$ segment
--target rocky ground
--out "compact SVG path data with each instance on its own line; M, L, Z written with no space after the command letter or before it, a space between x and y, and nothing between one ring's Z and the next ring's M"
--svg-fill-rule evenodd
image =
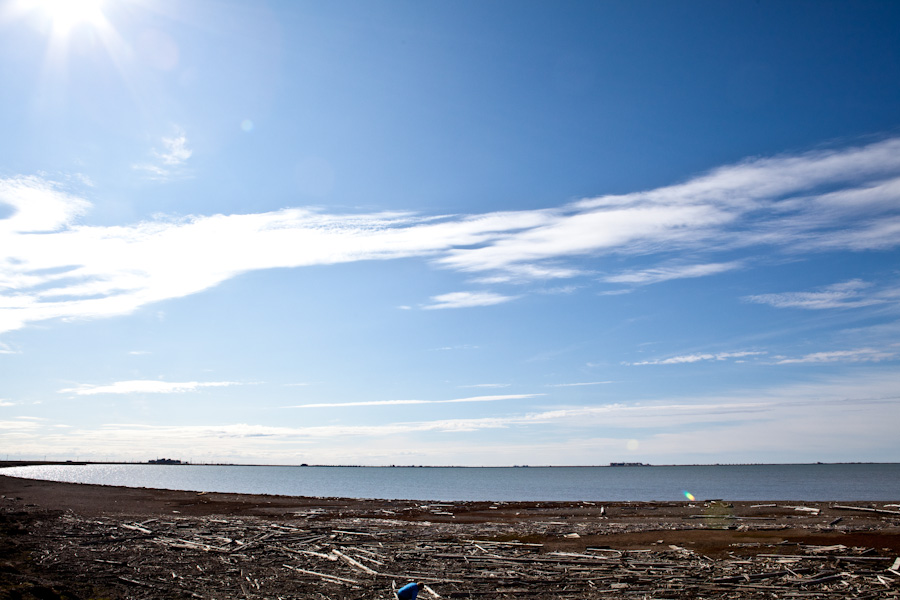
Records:
M900 598L900 506L891 503L751 502L710 501L659 503L524 502L520 503L391 501L214 494L57 483L0 477L0 600L134 598L273 599L392 599L392 590L414 580L427 584L419 598L631 598L638 599Z

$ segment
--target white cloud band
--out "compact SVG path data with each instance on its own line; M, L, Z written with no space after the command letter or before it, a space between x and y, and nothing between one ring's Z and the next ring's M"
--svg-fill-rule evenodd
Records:
M542 394L517 394L515 395L495 395L479 396L445 400L387 400L365 401L338 403L312 403L286 407L289 408L324 408L347 407L412 405L465 403L478 402L491 402L505 400L534 398Z
M401 213L339 215L298 208L254 214L210 215L115 226L79 225L76 220L88 210L89 203L36 176L0 180L0 204L10 205L14 214L0 220L0 333L50 319L94 318L127 314L147 304L200 292L247 271L417 256L431 258L437 266L482 274L482 282L508 282L580 276L584 270L559 263L567 260L613 253L649 257L665 251L665 265L611 276L608 281L637 284L711 275L740 267L735 261L697 262L681 259L673 265L672 256L731 251L762 244L791 252L842 249L860 250L893 248L900 244L900 137L860 147L751 160L723 167L680 184L631 194L593 198L552 209L427 218ZM511 301L515 296L486 291L465 291L437 296L422 308L434 309L484 306ZM759 295L749 301L784 305L829 306L827 297L782 297ZM188 157L186 145L174 138L164 154L177 164Z
M105 385L82 384L72 388L61 389L58 393L65 393L83 396L87 395L112 394L153 393L157 394L180 393L195 391L202 388L213 387L226 387L240 384L233 382L169 382L154 380L128 380Z

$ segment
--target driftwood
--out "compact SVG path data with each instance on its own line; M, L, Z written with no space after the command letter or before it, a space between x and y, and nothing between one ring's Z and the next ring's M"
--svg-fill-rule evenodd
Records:
M900 516L900 511L895 511L891 510L881 509L866 507L850 506L840 505L835 505L831 508L842 510L854 511L863 512L868 512L880 514L884 514L896 516Z
M690 548L688 543L666 544L661 541L648 548L601 548L604 535L642 526L617 523L612 506L601 523L548 520L525 524L484 522L469 525L392 519L402 510L383 511L374 517L333 516L326 520L320 511L311 510L276 522L258 517L224 518L174 516L139 522L111 516L89 519L70 512L37 521L29 535L42 542L32 556L42 570L107 591L94 597L150 599L202 598L268 600L280 598L395 599L393 591L414 580L425 583L420 598L446 599L483 597L540 600L547 598L595 600L649 598L675 600L701 597L716 600L885 598L900 600L900 561L895 552L837 544L833 517L808 510L792 519L817 519L817 531L829 531L831 545L781 544L779 534L760 542L734 543L734 552L710 556ZM723 518L686 514L665 526L705 531L724 526L708 521ZM754 514L735 517L757 521L774 518L758 514L759 508L795 511L792 506L758 505ZM885 520L879 514L847 517L847 522L865 521L864 528ZM430 520L435 512L453 512L453 505L431 506L425 516ZM751 526L772 533L764 521Z
M368 574L377 576L378 572L364 565L358 561L336 549L332 549L332 553L351 565L352 566Z
M352 585L360 585L359 581L333 575L307 570L291 565L284 564L283 567L293 571L317 577L323 580L328 581L342 583L348 583Z

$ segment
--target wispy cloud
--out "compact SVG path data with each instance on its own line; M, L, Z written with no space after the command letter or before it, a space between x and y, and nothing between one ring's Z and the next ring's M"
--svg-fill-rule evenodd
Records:
M422 307L427 310L461 308L465 308L483 306L489 306L507 302L515 299L517 297L488 292L454 292L431 297L432 303Z
M865 307L895 301L900 297L900 288L894 287L883 289L874 288L872 284L858 279L829 285L812 292L793 292L753 295L744 297L745 301L769 305L778 308L796 308L814 310Z
M337 436L390 436L403 432L410 434L418 432L468 432L480 430L538 426L562 426L585 429L601 426L609 428L649 428L699 425L709 423L745 423L749 420L776 420L786 413L795 418L807 418L811 406L823 409L852 405L860 408L868 404L892 402L897 398L897 375L883 374L866 378L835 379L821 382L748 391L747 394L686 400L677 398L641 403L616 403L593 406L578 406L493 417L428 420L356 425L348 423L305 427L279 427L244 425L202 427L211 435L224 437L281 436L307 438L329 438ZM123 426L133 435L167 429L148 425ZM121 426L109 425L110 431Z
M687 459L721 461L723 457L757 457L773 450L782 453L803 449L805 461L830 457L835 448L856 453L867 448L897 449L895 424L900 416L898 397L900 375L896 372L859 370L848 376L823 378L789 385L749 388L732 394L697 398L662 397L645 402L563 407L533 412L510 411L495 417L447 419L377 423L344 421L320 425L296 426L279 420L278 425L238 423L183 425L152 425L140 423L109 423L96 428L56 428L56 424L17 420L0 421L5 436L14 437L18 453L63 454L76 446L82 457L115 454L144 460L148 451L177 455L184 452L184 440L190 438L192 457L216 461L254 457L286 462L337 463L357 462L391 464L400 456L430 457L429 464L529 464L597 464L599 457L615 456L628 440L639 440L642 460L683 462ZM477 446L477 454L471 452L471 439L460 434L483 430L498 432ZM515 443L501 433L528 433L528 443ZM459 462L461 456L471 460Z
M547 264L543 265L531 264L508 265L504 272L488 276L482 276L473 280L478 283L490 284L501 283L519 283L543 280L575 277L588 274L582 270L563 266Z
M541 224L501 236L495 242L476 248L453 249L439 263L465 271L505 270L523 264L537 264L562 257L602 253L649 254L664 250L725 250L761 244L808 250L842 247L855 249L895 247L900 241L889 235L900 222L896 204L889 201L900 179L900 139L892 139L862 147L750 160L714 170L684 183L643 192L590 199L547 212ZM840 202L834 192L816 193L825 186L837 188L842 194L862 196L866 202ZM831 234L837 231L846 234L838 243Z
M534 398L543 394L517 394L515 395L492 395L443 400L387 400L365 401L338 403L313 403L284 407L287 408L330 408L345 407L378 406L414 405L433 404L445 404L500 401L505 400Z
M622 283L643 285L677 279L703 277L713 275L740 268L742 265L742 261L730 261L732 262L688 265L666 266L636 271L632 271L604 277L603 280L610 283Z
M184 132L180 132L172 137L162 139L164 150L156 153L157 156L163 164L174 166L181 165L191 157L192 152L187 146L187 139Z
M116 394L151 393L161 394L190 392L209 387L226 387L240 384L236 382L169 382L154 380L128 380L105 385L82 384L72 388L62 389L58 392L79 395Z
M851 350L815 352L798 358L782 358L776 362L779 364L798 364L805 363L809 364L843 362L857 363L862 362L879 362L887 360L894 360L897 356L897 352L888 351L871 348L862 348Z
M0 421L0 430L25 431L29 431L37 429L39 427L39 423L35 421L21 420L17 420L13 421Z
M193 431L193 435L207 435L222 438L259 437L293 437L314 439L331 438L340 436L365 437L393 436L402 433L409 434L427 432L453 433L538 425L565 424L578 427L594 427L598 425L634 427L657 427L663 424L703 423L726 420L745 420L747 415L770 411L773 405L767 402L702 403L688 404L651 404L640 406L615 404L593 407L578 407L499 417L466 418L356 425L352 424L341 424L299 427L291 427L251 425L165 427L131 424L106 426L106 431L119 430L133 438L145 437L163 430Z
M482 281L514 283L580 277L603 269L584 270L584 261L610 255L627 256L652 264L610 277L621 283L644 284L676 278L709 276L741 267L732 252L753 247L788 253L896 248L900 243L900 209L895 200L900 185L900 137L863 146L750 160L722 167L678 184L630 194L596 197L549 209L448 216L420 216L407 213L329 214L312 209L294 208L255 214L198 215L175 219L162 217L130 225L88 226L77 223L91 204L36 176L0 179L0 202L14 207L14 214L0 221L0 333L51 319L98 318L131 313L144 305L201 292L238 275L256 270L414 257L429 259L434 266L475 274ZM757 295L747 301L797 307L859 306L885 299L837 288L804 293ZM519 297L491 291L463 291L435 296L421 308L440 309L498 305ZM186 136L179 131L156 151L153 164L160 174L177 174L191 155ZM728 252L729 260L694 259Z
M184 174L183 168L193 152L188 146L188 142L185 132L178 127L176 133L169 137L163 137L160 142L161 148L152 149L153 161L134 165L135 169L146 172L152 179L161 180L167 180Z
M646 365L662 365L687 364L705 361L724 361L730 359L739 359L766 354L764 351L743 351L739 352L707 353L697 353L653 360L629 363L625 363L635 366Z
M609 384L614 382L611 381L599 381L595 382L588 382L566 383L552 384L548 384L547 387L576 387L587 386L604 385Z
M43 232L53 232L69 226L90 209L91 204L62 190L58 184L33 176L22 176L6 179L0 179L0 204L6 204L14 210L11 216L0 220L0 232L10 236ZM24 277L12 278L4 269L0 274L0 283L4 287L16 289L40 282L40 278L30 279Z
M900 378L896 373L860 374L845 378L833 378L815 382L751 390L736 395L695 399L674 398L642 403L616 403L593 406L577 406L496 417L473 418L393 423L381 425L333 425L303 428L297 432L316 437L334 435L389 435L396 431L469 431L539 425L562 425L581 429L599 427L650 428L730 422L738 424L757 419L776 420L789 413L792 419L806 419L811 406L825 411L848 406L863 407L869 404L894 403L898 396L896 386Z

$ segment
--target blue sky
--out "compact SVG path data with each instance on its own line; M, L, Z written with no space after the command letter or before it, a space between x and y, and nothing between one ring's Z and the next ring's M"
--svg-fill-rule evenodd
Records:
M894 2L243 2L219 0L6 0L0 3L0 453L11 458L141 460L165 456L198 462L463 465L861 461L900 461L900 261L900 5Z

